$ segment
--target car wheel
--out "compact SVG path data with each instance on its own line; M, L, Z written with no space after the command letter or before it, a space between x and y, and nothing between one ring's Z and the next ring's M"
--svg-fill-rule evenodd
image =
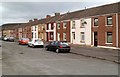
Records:
M29 45L28 43L28 47L31 47Z
M33 48L36 46L32 45Z
M56 53L59 53L59 49L56 49Z
M49 50L46 46L45 49L46 51L50 51Z
M70 53L70 50L66 51L69 53Z

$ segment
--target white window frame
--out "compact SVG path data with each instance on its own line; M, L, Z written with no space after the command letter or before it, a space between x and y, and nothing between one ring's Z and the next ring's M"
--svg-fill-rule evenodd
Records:
M109 32L106 32L105 35L106 40L106 44L113 44L113 41L112 42L112 43L108 43L107 40L107 33ZM113 34L112 31L111 33ZM111 38L113 39L113 37Z
M98 25L95 25L95 19L98 19L98 23L99 21L99 19L97 17L96 18L93 18L93 25L94 27L98 27Z
M76 20L73 20L72 23L72 29L75 29L75 24L76 26L75 21ZM73 26L74 24L74 28ZM73 22L74 22L74 23L73 24Z
M66 41L67 40L65 36L66 36L66 33L64 31L63 36L63 40ZM65 34L65 35L64 36L64 34Z
M80 41L81 43L85 43L85 39L85 32L84 32L80 32ZM84 35L84 40L82 40L82 35L83 35ZM83 34L81 33L84 33L84 34Z
M63 22L63 28L66 29L67 27L67 22ZM65 26L66 24L66 28Z
M75 32L72 32L72 39L75 40L75 37L74 39L75 36L73 35L75 35ZM74 33L74 34L73 34L73 33Z
M57 23L57 29L60 29L60 23ZM59 24L59 25L58 26L58 24Z
M110 17L110 16L107 16L105 17L105 26L113 26L113 21L111 25L109 25L107 24L108 17ZM111 16L111 17L113 17ZM112 19L113 20L113 18Z

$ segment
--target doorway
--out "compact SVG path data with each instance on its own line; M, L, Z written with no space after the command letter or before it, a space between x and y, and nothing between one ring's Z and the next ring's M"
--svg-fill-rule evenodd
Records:
M97 46L98 44L98 33L96 32L94 32L94 46Z

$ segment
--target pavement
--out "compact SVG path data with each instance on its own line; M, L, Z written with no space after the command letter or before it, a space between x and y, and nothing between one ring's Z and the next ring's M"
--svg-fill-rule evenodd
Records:
M120 56L119 54L120 50L116 49L100 48L96 47L89 47L77 45L71 44L71 45L73 51L71 53L84 56L98 59L110 61L120 64L119 58Z

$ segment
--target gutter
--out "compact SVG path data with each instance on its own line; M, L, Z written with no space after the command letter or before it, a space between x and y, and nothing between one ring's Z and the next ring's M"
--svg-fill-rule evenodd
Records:
M116 13L116 46L118 49L118 13Z

